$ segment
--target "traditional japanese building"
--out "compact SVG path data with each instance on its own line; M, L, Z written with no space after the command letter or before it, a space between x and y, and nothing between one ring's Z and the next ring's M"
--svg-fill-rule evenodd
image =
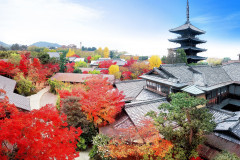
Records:
M203 34L207 33L206 32L200 29L199 29L191 24L189 18L189 4L188 0L187 1L187 19L186 23L176 28L169 30L172 33L179 34L180 36L174 39L169 39L170 42L172 42L180 44L181 46L172 50L176 51L178 49L184 49L185 52L187 56L188 63L196 63L201 60L206 60L206 58L204 57L197 56L197 53L206 51L206 49L204 49L196 47L198 44L206 43L206 41L205 40L201 40L196 36Z

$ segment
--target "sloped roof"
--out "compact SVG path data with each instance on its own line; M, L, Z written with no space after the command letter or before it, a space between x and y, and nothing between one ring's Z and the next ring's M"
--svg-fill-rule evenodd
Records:
M46 52L49 54L50 58L60 58L60 53L58 52Z
M215 132L214 134L220 137L235 143L240 144L240 112L231 112L220 109L218 109L208 108L210 109L210 113L212 113L214 117L214 119L217 125L214 131Z
M202 34L206 33L206 32L194 26L190 23L186 23L176 28L168 30L173 33L177 33L188 30L194 31L196 34Z
M181 90L185 92L189 93L193 95L199 95L204 93L204 91L203 91L195 86L196 85L191 85L186 87L185 87L182 89Z
M180 47L174 48L175 51L179 49L190 50L192 50L202 52L207 51L207 49L204 49L196 47L188 46L184 46L186 47Z
M187 56L188 59L199 60L206 60L207 58L206 57L196 56Z
M185 83L193 81L193 72L189 70L190 67L183 63L181 64L177 64L165 65L161 65L160 69L161 68L163 69L175 77L181 82L179 83Z
M201 40L197 38L191 37L178 37L180 38L173 39L169 39L170 42L179 42L188 41L192 41L194 44L194 42L197 43L206 43L206 41L205 40Z
M158 99L151 100L140 102L136 102L130 103L125 105L125 110L130 118L136 127L137 126L141 126L144 119L148 119L150 117L145 117L145 116L148 112L153 111L157 113L158 113L161 111L157 108L163 103L169 103L166 100L166 98L162 98Z
M99 62L111 60L114 62L118 62L117 63L116 65L121 66L125 65L127 62L125 60L121 59L114 59L106 58L102 58L95 61L92 61L90 65L93 66L98 66Z
M51 80L55 80L54 79L58 81L68 82L72 82L81 83L85 81L87 77L88 78L93 77L103 76L103 78L108 78L108 80L110 83L114 83L115 78L114 75L102 74L101 75L95 74L87 74L71 73L56 73L52 78L51 76Z
M229 76L233 81L240 81L240 62L235 62L237 63L232 63L224 65L223 64L223 68Z
M202 66L198 65L200 66L192 66L192 68L202 74L204 79L205 85L209 86L208 87L232 81L228 74L225 71L221 66L211 67L213 66Z
M144 86L146 86L146 80L127 80L129 81L125 81L117 82L115 84L116 86L119 91L123 91L123 93L125 96L125 101L132 100L143 90Z
M133 100L136 101L143 101L157 99L162 98L164 97L147 89L143 89L139 94L140 95L136 95L138 96Z
M9 98L9 102L13 104L15 104L16 107L29 111L31 110L30 105L30 99L28 99L28 98L18 94L14 93L13 94L16 85L16 81L2 76L0 76L0 88L6 91L6 96Z

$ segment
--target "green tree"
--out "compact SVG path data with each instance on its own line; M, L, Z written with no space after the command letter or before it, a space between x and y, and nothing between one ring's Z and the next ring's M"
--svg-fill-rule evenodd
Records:
M240 158L235 154L224 151L220 154L219 153L216 157L215 156L213 160L240 160Z
M187 57L185 51L182 49L178 49L176 52L176 62L174 63L186 63L187 65Z
M8 61L12 63L16 66L17 65L19 65L19 63L21 59L21 58L20 54L14 53L12 53L8 60Z
M224 59L223 57L222 63L226 63L232 59L229 57L225 57Z
M64 72L66 68L66 66L67 61L66 54L68 53L64 52L60 54L60 66L59 64L60 69L59 72L65 73Z
M32 81L29 80L23 77L25 76L21 75L20 74L20 79L17 80L17 82L16 89L18 93L25 96L29 96L35 93L35 87L32 82Z
M49 63L50 58L49 54L45 53L41 53L41 55L40 53L38 57L39 59L42 64L46 64Z
M75 69L74 69L73 73L82 73L82 70L77 68Z
M75 62L74 68L75 66L75 68L82 67L87 67L87 63L83 61L78 61L80 62Z
M204 99L193 97L186 93L177 93L170 95L171 102L162 104L159 108L161 111L158 115L153 111L146 114L153 118L155 125L159 131L164 137L164 139L168 140L172 142L174 146L171 152L167 157L168 160L173 160L172 156L173 154L175 159L188 160L192 157L197 157L198 155L197 151L197 147L204 142L204 135L208 133L213 131L215 124L213 121L213 117L205 107L202 107L208 102Z

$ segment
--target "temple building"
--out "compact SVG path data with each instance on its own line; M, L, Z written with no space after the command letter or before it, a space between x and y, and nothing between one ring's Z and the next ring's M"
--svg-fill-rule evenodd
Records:
M169 39L170 42L172 42L180 44L181 46L172 50L176 51L178 49L184 49L185 52L187 56L188 63L197 63L198 61L205 60L208 58L204 57L197 56L198 53L206 51L206 49L204 49L196 47L196 45L204 43L207 41L201 40L198 38L196 36L207 33L204 31L199 29L191 24L189 18L189 4L188 0L187 1L187 22L179 27L169 30L172 34L173 33L181 35L175 39Z

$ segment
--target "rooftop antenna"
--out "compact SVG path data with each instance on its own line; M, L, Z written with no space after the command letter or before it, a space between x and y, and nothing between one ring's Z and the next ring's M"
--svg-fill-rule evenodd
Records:
M189 20L189 0L187 0L187 23L191 22Z

